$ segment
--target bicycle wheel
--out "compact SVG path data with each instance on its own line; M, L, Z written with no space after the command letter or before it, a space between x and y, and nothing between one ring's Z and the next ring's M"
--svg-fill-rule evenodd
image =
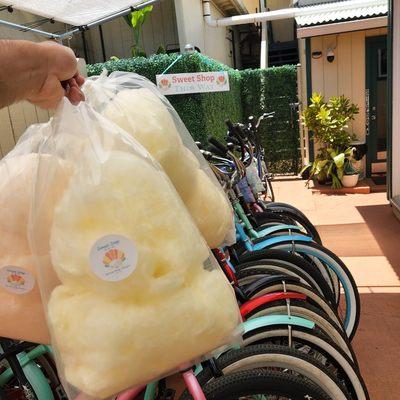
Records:
M322 244L321 238L318 232L314 226L304 214L298 210L290 206L286 205L282 203L269 203L267 207L267 211L260 213L253 214L253 219L258 227L259 227L265 223L268 223L269 218L276 218L278 215L282 218L288 218L293 221L294 221L300 226L304 228L305 230L317 243Z
M244 346L259 344L269 344L293 347L307 354L312 356L321 362L328 368L332 370L335 374L345 385L353 399L362 400L369 400L369 395L367 389L357 365L345 354L341 348L316 329L307 329L292 325L289 332L288 326L266 326L257 330L257 332L249 332L244 335Z
M316 384L329 396L335 400L350 400L351 396L346 389L330 370L324 366L321 362L306 354L298 350L284 346L270 345L261 344L230 351L215 360L215 364L217 368L223 375L227 375L246 370L252 370L260 368L268 370L280 371L285 372L291 375L299 376ZM215 375L213 369L209 367L205 367L197 376L200 384L203 385L213 380Z
M300 317L312 322L328 337L342 349L350 358L354 359L354 354L348 339L344 333L342 328L335 324L323 311L304 302L296 300L289 300L290 308L290 315ZM288 307L285 300L280 300L261 305L252 311L247 315L247 319L252 319L268 315L287 315Z
M265 258L269 258L272 252L279 251L278 258L286 259L279 254L285 253L289 256L299 257L315 269L315 274L319 274L323 277L330 289L325 292L324 297L332 295L332 298L328 297L332 300L332 304L336 310L339 305L340 295L340 287L338 278L325 264L315 257L311 258L303 254L297 254L293 251L294 247L292 241L292 247L290 251L286 249L278 249L270 247L266 249L248 252L244 252L240 257L236 257L238 265L239 264L245 263L250 261L261 260ZM283 243L284 242L280 242L276 244Z
M309 302L315 305L326 313L337 325L341 324L340 319L336 312L323 297L320 296L318 292L298 281L290 280L290 276L289 278L284 278L279 281L263 282L249 292L248 287L244 287L245 294L251 299L259 297L266 294L277 292L287 291L299 293L306 295ZM237 282L241 285L241 279Z
M280 250L264 250L261 255L253 253L249 253L247 257L243 257L248 261L239 264L235 266L239 277L241 271L246 268L264 268L264 263L266 260L268 266L268 262L279 262L280 264L289 265L294 269L299 270L308 275L311 280L318 290L317 291L325 297L331 305L336 306L335 296L333 292L333 284L331 280L328 281L319 269L315 268L315 266L306 261L303 257Z
M331 251L313 242L301 243L298 242L294 244L290 241L286 241L272 244L270 248L284 250L290 252L294 249L295 253L318 259L336 275L344 291L345 299L345 309L343 321L347 334L350 340L354 337L358 326L360 314L360 299L357 286L351 273L342 261Z
M218 378L204 387L204 394L208 400L264 400L268 399L281 400L303 400L307 399L318 400L335 400L330 397L320 388L312 382L290 374L260 369L243 371ZM192 400L192 398L186 391L180 398L180 400Z

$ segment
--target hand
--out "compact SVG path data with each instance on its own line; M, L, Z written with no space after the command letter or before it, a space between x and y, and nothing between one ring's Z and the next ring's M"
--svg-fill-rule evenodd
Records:
M56 108L65 95L73 105L85 100L84 95L80 88L84 82L84 78L77 72L77 61L73 52L70 48L58 44L54 42L45 42L39 44L43 65L38 84L33 88L32 93L27 100L41 108L50 109Z

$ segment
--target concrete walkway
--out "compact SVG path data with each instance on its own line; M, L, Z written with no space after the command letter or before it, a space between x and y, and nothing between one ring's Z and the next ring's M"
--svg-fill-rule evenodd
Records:
M333 195L320 194L304 187L304 181L298 180L290 181L273 182L277 201L290 203L304 212L316 226L321 235L324 245L341 257L353 274L359 288L362 308L360 326L353 342L355 351L372 400L400 399L400 228L400 223L393 214L384 193Z

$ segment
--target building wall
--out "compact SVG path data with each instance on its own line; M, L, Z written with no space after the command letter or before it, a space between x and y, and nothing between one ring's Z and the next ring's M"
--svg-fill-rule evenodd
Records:
M203 22L204 26L205 44L203 53L210 57L215 59L229 66L233 66L233 59L231 38L232 38L229 28L214 28L207 25ZM215 18L222 18L224 17L221 13L216 7L212 5L211 8L212 16Z
M392 200L399 210L399 217L400 215L400 121L399 117L400 113L400 0L393 0L393 69L392 94L393 98L392 109L392 164L391 168L392 172Z
M175 0L175 5L180 45L181 49L188 43L198 47L202 53L227 65L233 66L233 61L231 40L231 36L228 28L223 27L219 28L214 28L209 26L204 22L203 15L202 4L201 0ZM211 13L213 18L221 18L225 16L211 3Z
M327 98L333 96L344 95L350 98L350 100L359 106L360 111L353 122L349 124L349 130L355 133L360 140L365 140L365 126L366 122L365 99L365 38L371 36L377 36L387 34L387 28L375 29L315 37L311 37L311 53L315 51L322 51L323 57L316 59L311 59L312 92L321 92ZM326 55L328 48L334 48L335 58L334 62L330 63L326 60ZM303 44L300 48L301 63L305 66L305 52ZM303 97L302 102L308 101Z
M150 55L155 53L161 44L167 49L174 49L179 48L179 41L174 2L173 0L163 0L153 5L153 10L149 15L143 27L142 36L142 46L146 53ZM121 58L127 58L132 56L131 47L134 42L132 30L122 17L117 19L102 25L106 57L108 60L112 55ZM99 28L97 27L88 31L86 34L88 38L89 62L91 63L103 61Z
M282 20L271 21L274 39L274 42L285 42L295 40L296 37L294 19L286 19ZM272 11L280 9L290 8L293 0L267 0L267 5L268 9Z

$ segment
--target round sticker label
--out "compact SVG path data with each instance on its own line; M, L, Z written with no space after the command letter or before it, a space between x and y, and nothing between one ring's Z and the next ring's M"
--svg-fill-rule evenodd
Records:
M133 273L136 268L137 262L137 252L136 247L133 241L121 235L108 235L101 238L95 242L91 249L90 256L90 263L93 273L101 279L108 281L120 281L125 279Z
M35 284L35 279L33 275L28 271L22 268L14 266L5 266L0 269L0 286L4 288L8 291L14 294L25 294L29 292L34 288Z

